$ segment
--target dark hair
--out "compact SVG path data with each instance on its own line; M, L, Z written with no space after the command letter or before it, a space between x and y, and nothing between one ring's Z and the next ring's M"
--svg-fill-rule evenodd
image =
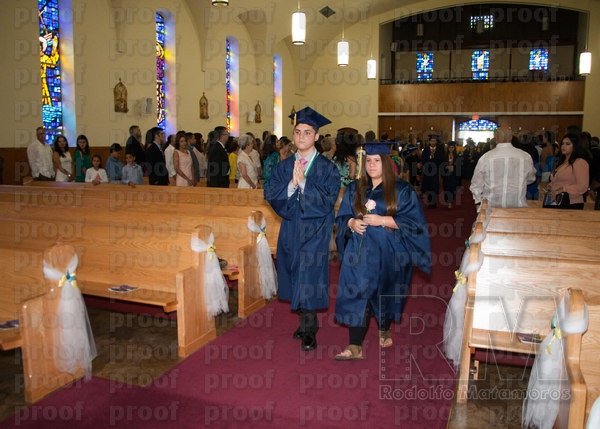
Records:
M545 131L544 136L550 143L550 144L554 144L556 137L555 133L554 132L547 130L549 131Z
M337 146L334 154L332 158L336 160L334 161L342 166L346 162L348 158L355 158L356 148L356 136L350 133L344 134L338 133L335 140Z
M196 139L196 149L202 153L204 153L204 146L202 142L203 135L200 133L194 133L194 135Z
M134 133L133 132L136 128L140 128L139 127L138 125L133 125L129 127L129 131L130 135Z
M154 139L162 133L164 132L162 128L158 127L154 127L152 133L152 141L154 141Z
M122 151L122 146L118 143L113 143L110 147L110 153L114 152L118 152Z
M396 178L392 161L389 155L381 154L382 172L382 179L384 202L387 208L386 215L395 215L397 210L398 204L396 196L396 188L395 184ZM354 209L358 216L362 218L366 213L366 191L369 186L372 186L372 180L367 173L366 168L366 159L362 166L361 177L357 182L357 186L354 201Z
M90 154L90 150L88 138L84 135L79 135L76 140L76 146L75 151L79 151L86 155L88 155ZM84 149L83 150L80 148L78 143L80 140L84 140L86 144Z
M184 149L182 148L180 148L180 140L183 138L186 142L186 147L187 145L187 140L186 133L182 131L178 131L175 137L175 141L174 145L175 149L180 150Z
M579 138L576 134L571 133L567 133L561 140L561 147L563 142L566 138L570 140L573 146L573 151L569 157L568 164L572 166L577 159L582 158L585 160L585 152ZM566 157L561 150L558 155L558 163L555 165L559 166L566 161Z
M94 154L91 159L93 162L93 159L97 158L98 159L99 159L101 166L102 164L102 159L101 155L98 154Z
M222 126L216 126L214 130L215 136L214 136L217 141L219 139L221 135L227 134L227 130L226 127Z
M262 156L263 160L267 158L270 155L275 152L277 152L276 141L277 141L275 137L275 140L268 138L264 143L262 151Z
M68 143L67 138L63 135L57 135L54 141L53 147L54 151L58 153L60 157L66 157L66 152L68 152ZM64 139L66 143L66 148L64 152L63 151L59 146L58 142L60 138Z
M370 130L365 133L365 141L368 142L372 142L376 141L376 135L374 131Z

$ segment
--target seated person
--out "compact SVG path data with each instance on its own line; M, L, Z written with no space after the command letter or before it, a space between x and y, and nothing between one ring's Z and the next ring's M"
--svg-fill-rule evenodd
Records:
M92 158L92 167L86 171L86 176L85 183L93 183L95 186L101 183L109 183L108 177L104 169L100 168L102 161L101 156L96 154Z
M135 155L132 153L126 153L125 157L127 164L123 167L122 174L122 178L121 182L132 187L134 189L136 185L141 185L143 182L143 171L140 165L135 163Z
M120 160L119 160L122 147L119 143L113 143L110 148L110 154L105 166L106 172L110 182L120 182L122 178L122 170L123 166Z

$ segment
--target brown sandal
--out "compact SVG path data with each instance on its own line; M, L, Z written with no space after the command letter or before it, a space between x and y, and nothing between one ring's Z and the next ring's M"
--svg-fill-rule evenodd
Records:
M339 354L335 355L335 360L343 361L350 360L363 360L362 351L362 346L352 345L352 344L347 347Z
M379 331L379 343L380 347L384 348L391 347L393 344L392 336L391 334L391 330L386 330L388 331Z

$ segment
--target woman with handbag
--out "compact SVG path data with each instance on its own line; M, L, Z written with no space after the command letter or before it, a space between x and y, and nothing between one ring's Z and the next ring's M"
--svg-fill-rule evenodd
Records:
M550 197L554 203L544 203L544 207L548 207L568 209L583 209L583 194L587 191L589 182L589 167L588 163L585 159L584 149L577 135L569 133L564 136L562 140L555 169L552 172L550 176L550 183L547 189Z

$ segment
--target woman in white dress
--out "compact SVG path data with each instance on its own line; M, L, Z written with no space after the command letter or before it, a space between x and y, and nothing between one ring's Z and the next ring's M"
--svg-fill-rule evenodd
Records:
M258 189L258 172L256 166L249 155L252 150L254 140L252 136L244 135L238 138L239 153L238 154L237 163L240 174L238 185L238 188L253 189Z
M53 149L53 162L55 170L55 181L60 182L70 182L76 179L73 173L73 164L71 155L69 151L68 144L66 137L60 135L55 138Z

